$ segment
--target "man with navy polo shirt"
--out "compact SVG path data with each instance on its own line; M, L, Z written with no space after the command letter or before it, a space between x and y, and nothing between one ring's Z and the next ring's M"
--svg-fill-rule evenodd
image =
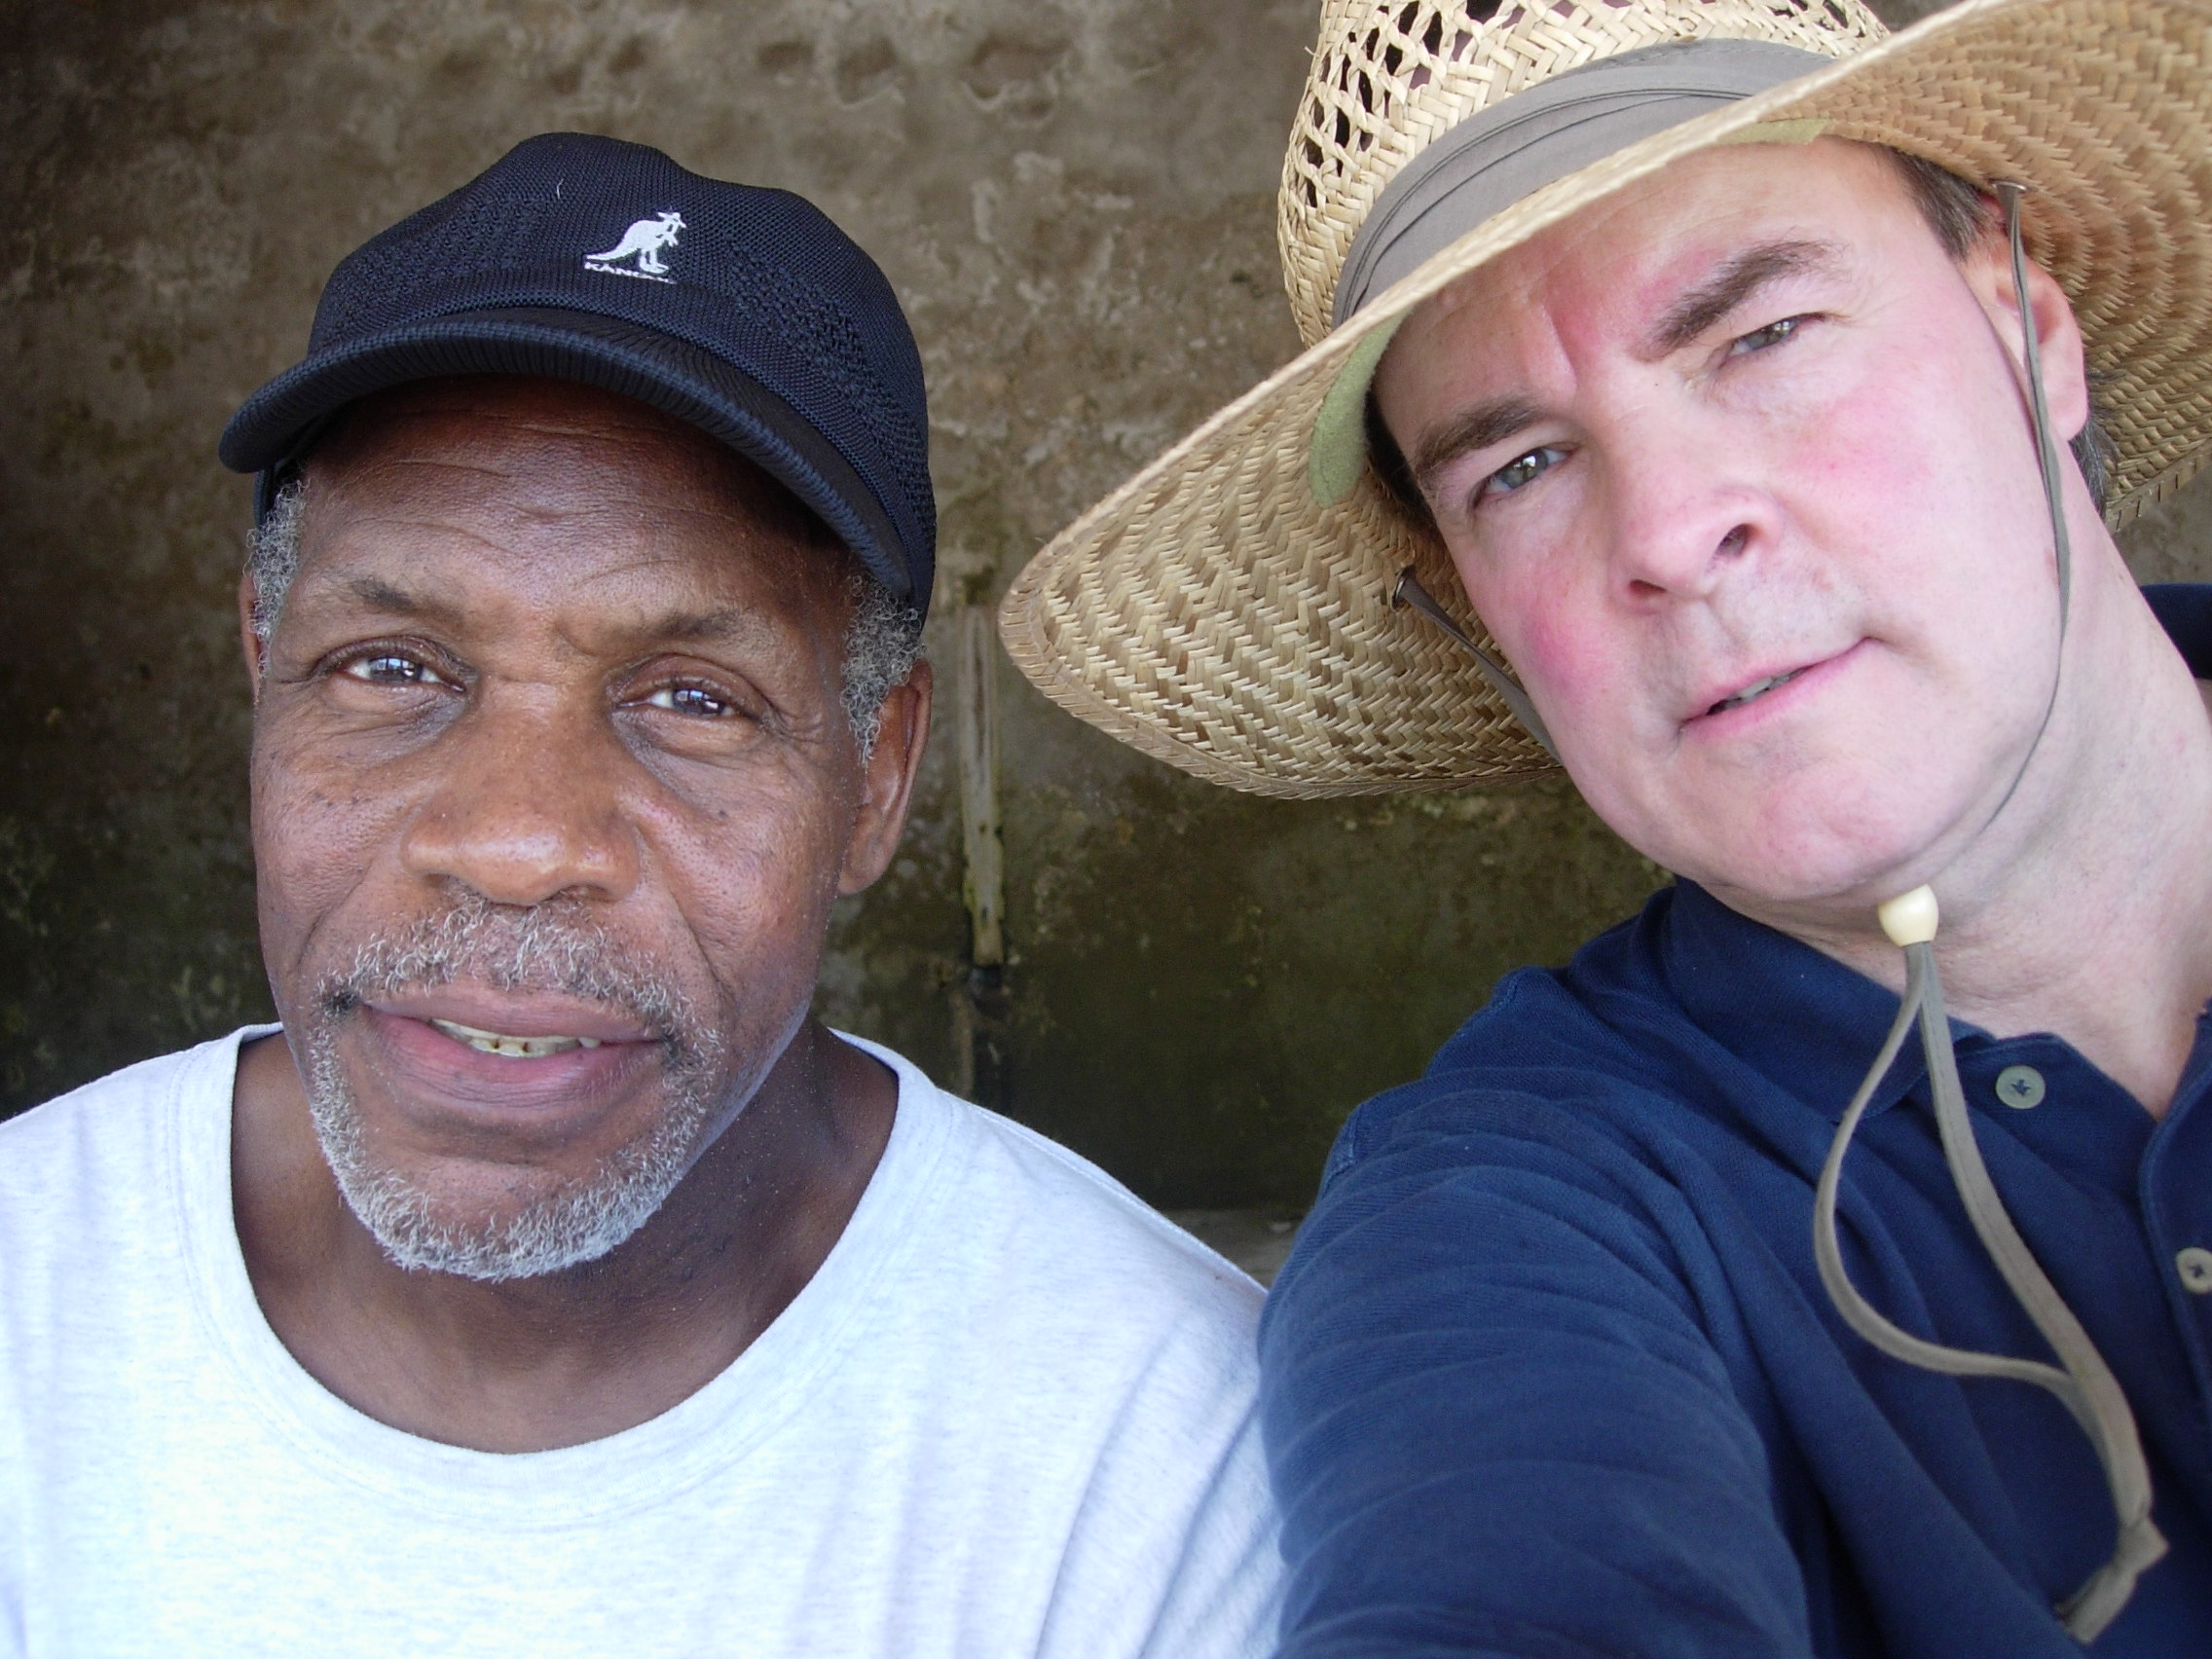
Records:
M1285 1656L2029 1656L2212 1654L2212 595L2137 588L2111 532L2212 461L2212 12L2198 0L1967 0L1893 37L1858 1L1567 0L1544 6L1326 0L1279 203L1286 283L1309 349L1083 517L1017 580L1002 614L1016 659L1069 707L1206 777L1286 795L1425 789L1562 767L1599 817L1678 881L1559 971L1512 974L1415 1081L1352 1112L1262 1323L1263 1413L1285 1532Z
M917 648L935 552L920 358L891 290L868 257L799 198L698 177L645 147L565 133L537 138L341 263L321 300L308 357L248 399L223 437L222 459L262 483L239 621L254 699L253 823L263 949L281 1020L128 1069L0 1126L0 1655L1250 1655L1270 1644L1279 1566L1254 1420L1256 1286L1067 1151L942 1092L899 1054L827 1030L808 1014L831 902L875 880L896 849L929 725L930 673Z

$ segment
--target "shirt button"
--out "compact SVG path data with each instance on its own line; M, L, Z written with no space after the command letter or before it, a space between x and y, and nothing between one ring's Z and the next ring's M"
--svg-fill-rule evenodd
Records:
M2031 1109L2041 1104L2046 1095L2045 1078L2036 1068L2026 1065L2012 1065L2002 1069L1995 1081L1995 1092L2000 1101L2007 1106L2022 1110Z
M2184 1286L2193 1293L2202 1295L2212 1292L2212 1251L2199 1246L2191 1246L2178 1251L2175 1258L2176 1267Z

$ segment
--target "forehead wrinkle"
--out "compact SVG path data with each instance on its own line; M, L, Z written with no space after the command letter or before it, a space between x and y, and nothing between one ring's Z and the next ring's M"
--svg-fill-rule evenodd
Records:
M563 637L583 649L600 649L583 644L587 639L612 643L603 647L624 652L644 644L757 645L772 644L781 632L776 621L779 603L790 598L771 583L753 598L720 599L713 590L722 583L691 581L676 571L681 562L643 556L594 574L572 594L581 604L568 611L556 601L545 604ZM641 576L649 591L637 591Z
M639 608L634 615L624 617L614 606L592 606L588 631L611 638L614 650L634 649L641 645L746 645L771 642L778 632L757 605L731 604L694 608L679 605L663 608ZM349 593L364 607L392 615L421 615L460 620L463 609L434 596L419 595L385 577L365 574L348 583ZM528 605L529 610L551 615L560 634L577 647L587 649L575 628L559 616L559 602Z
M697 562L718 568L729 561L758 566L771 586L781 587L806 570L814 550L728 502L706 498L673 499L641 487L615 492L594 482L568 481L578 488L578 499L550 501L502 498L454 500L408 495L395 501L347 499L343 490L317 499L313 526L303 537L303 553L344 555L344 563L381 562L386 555L405 561L428 555L473 554L486 567L533 561L533 543L515 539L516 532L554 536L544 547L586 544L607 550L608 561L582 578L593 584L678 570ZM466 471L499 477L494 468L470 466ZM320 523L327 512L336 523Z
M583 658L607 660L638 658L661 649L691 647L733 649L748 653L776 649L784 643L779 630L756 608L733 605L697 609L672 608L624 617L598 610L585 619L556 618L555 634L565 648Z
M569 647L586 655L632 655L641 650L690 645L734 648L747 652L780 649L793 630L809 634L817 597L759 548L722 544L716 549L710 565L720 569L735 556L740 571L750 564L752 572L736 576L737 596L728 598L730 571L704 570L671 550L646 548L596 571L569 591L572 606L550 600L533 609L550 616L556 631Z
M588 631L611 638L613 651L633 651L643 645L756 645L773 642L778 631L758 604L686 605L680 601L654 608L649 600L626 618L621 612L632 608L602 603L593 607ZM452 628L467 622L470 606L448 596L410 585L404 578L372 571L350 575L340 582L339 591L363 609L396 619L423 618ZM528 600L526 609L551 617L559 634L573 647L594 654L572 625L560 615L559 601ZM620 577L664 567L664 561L645 557L613 571L598 573Z
M550 619L561 649L582 659L610 660L672 647L700 646L756 650L777 646L780 633L756 607L730 605L699 608L672 608L626 619L598 612L579 630L571 619L555 616ZM463 608L378 576L359 576L345 585L350 596L366 608L398 620L424 619L458 631L466 618Z
M675 611L640 624L638 633L674 644L708 644L750 640L773 633L757 610L751 608L732 606L698 611Z
M382 406L366 427L344 427L306 464L309 473L329 472L328 487L343 492L386 472L395 487L411 492L439 488L422 481L441 475L492 486L518 485L533 497L558 502L588 480L590 493L608 502L666 506L674 497L698 505L726 495L727 448L689 425L623 397L562 402L576 390L563 383L548 383L557 395L488 402L465 398Z
M450 550L455 542L464 543L495 559L512 550L500 539L422 503L391 507L354 508L340 515L337 527L302 537L301 583L335 556L344 565L404 562L428 550ZM371 573L349 577L345 591L377 608L424 611L438 608L428 599L418 599L388 579Z
M593 573L594 580L682 561L681 535L670 528L682 520L703 524L719 552L762 557L781 551L785 537L735 503L680 487L652 489L652 481L622 472L606 479L563 475L541 489L507 488L534 482L529 474L487 462L409 457L395 464L437 474L459 474L493 485L492 492L447 494L434 489L405 488L395 499L339 482L326 500L338 506L338 528L313 539L342 547L389 547L404 556L464 544L500 563L522 550L515 535L548 534L562 540L626 544L633 550L627 562Z
M586 654L654 644L724 643L749 649L781 636L783 615L819 598L792 535L763 518L743 478L727 478L722 447L702 436L668 431L656 411L612 400L583 408L486 409L459 398L450 415L468 418L465 426L450 426L444 407L390 409L345 451L310 462L328 473L336 521L314 539L340 555L340 590L375 611L480 624L486 600L517 618L535 615ZM424 557L437 570L458 555L465 567L506 571L488 589L468 580L456 596L419 578ZM582 612L536 579L532 569L546 561L582 581L560 583L567 598L585 601ZM362 574L348 590L349 564Z
M1834 270L1840 253L1830 242L1789 239L1759 244L1729 256L1702 281L1676 299L1647 335L1641 355L1647 360L1663 357L1689 345L1757 292L1784 277Z
M710 483L672 462L665 477L647 478L635 466L616 464L581 430L576 444L558 446L567 452L548 457L544 449L501 446L481 457L453 452L378 455L362 469L372 475L383 470L424 509L434 511L441 478L464 479L510 492L516 498L504 500L467 496L457 506L477 511L490 507L531 521L572 519L649 508L662 513L694 513L745 524L752 520L717 497ZM333 482L334 494L362 493L360 480L343 475Z

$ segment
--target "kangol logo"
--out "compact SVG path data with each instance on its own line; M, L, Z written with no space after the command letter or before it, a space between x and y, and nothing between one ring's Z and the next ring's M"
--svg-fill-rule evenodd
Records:
M584 268L595 273L674 284L675 279L666 274L669 268L659 257L660 249L678 246L678 234L687 227L678 211L671 210L632 223L618 243L608 251L584 256ZM618 262L635 259L635 268Z

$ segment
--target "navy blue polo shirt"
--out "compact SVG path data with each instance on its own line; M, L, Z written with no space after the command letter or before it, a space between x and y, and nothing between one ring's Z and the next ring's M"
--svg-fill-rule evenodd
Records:
M1514 973L1414 1084L1370 1100L1348 1120L1262 1326L1264 1418L1290 1569L1286 1655L1747 1656L1884 1654L2025 1659L2081 1652L2051 1612L2111 1552L2114 1515L2090 1442L2051 1396L2031 1384L1936 1376L1882 1355L1841 1323L1818 1280L1809 1230L1814 1188L1838 1120L1897 1011L1892 992L1680 882L1558 971ZM2022 1234L2119 1377L2141 1426L2169 1552L2094 1648L2099 1655L2212 1655L2212 1168L2211 1012L2162 1122L2056 1037L1995 1038L1957 1024L1959 1065L1987 1164ZM1969 1349L2048 1355L1972 1234L1938 1147L1917 1043L1909 1043L1858 1132L1841 1185L1841 1232L1848 1270L1871 1303L1909 1331ZM2212 588L2150 589L2154 605L2199 678L2212 679Z

